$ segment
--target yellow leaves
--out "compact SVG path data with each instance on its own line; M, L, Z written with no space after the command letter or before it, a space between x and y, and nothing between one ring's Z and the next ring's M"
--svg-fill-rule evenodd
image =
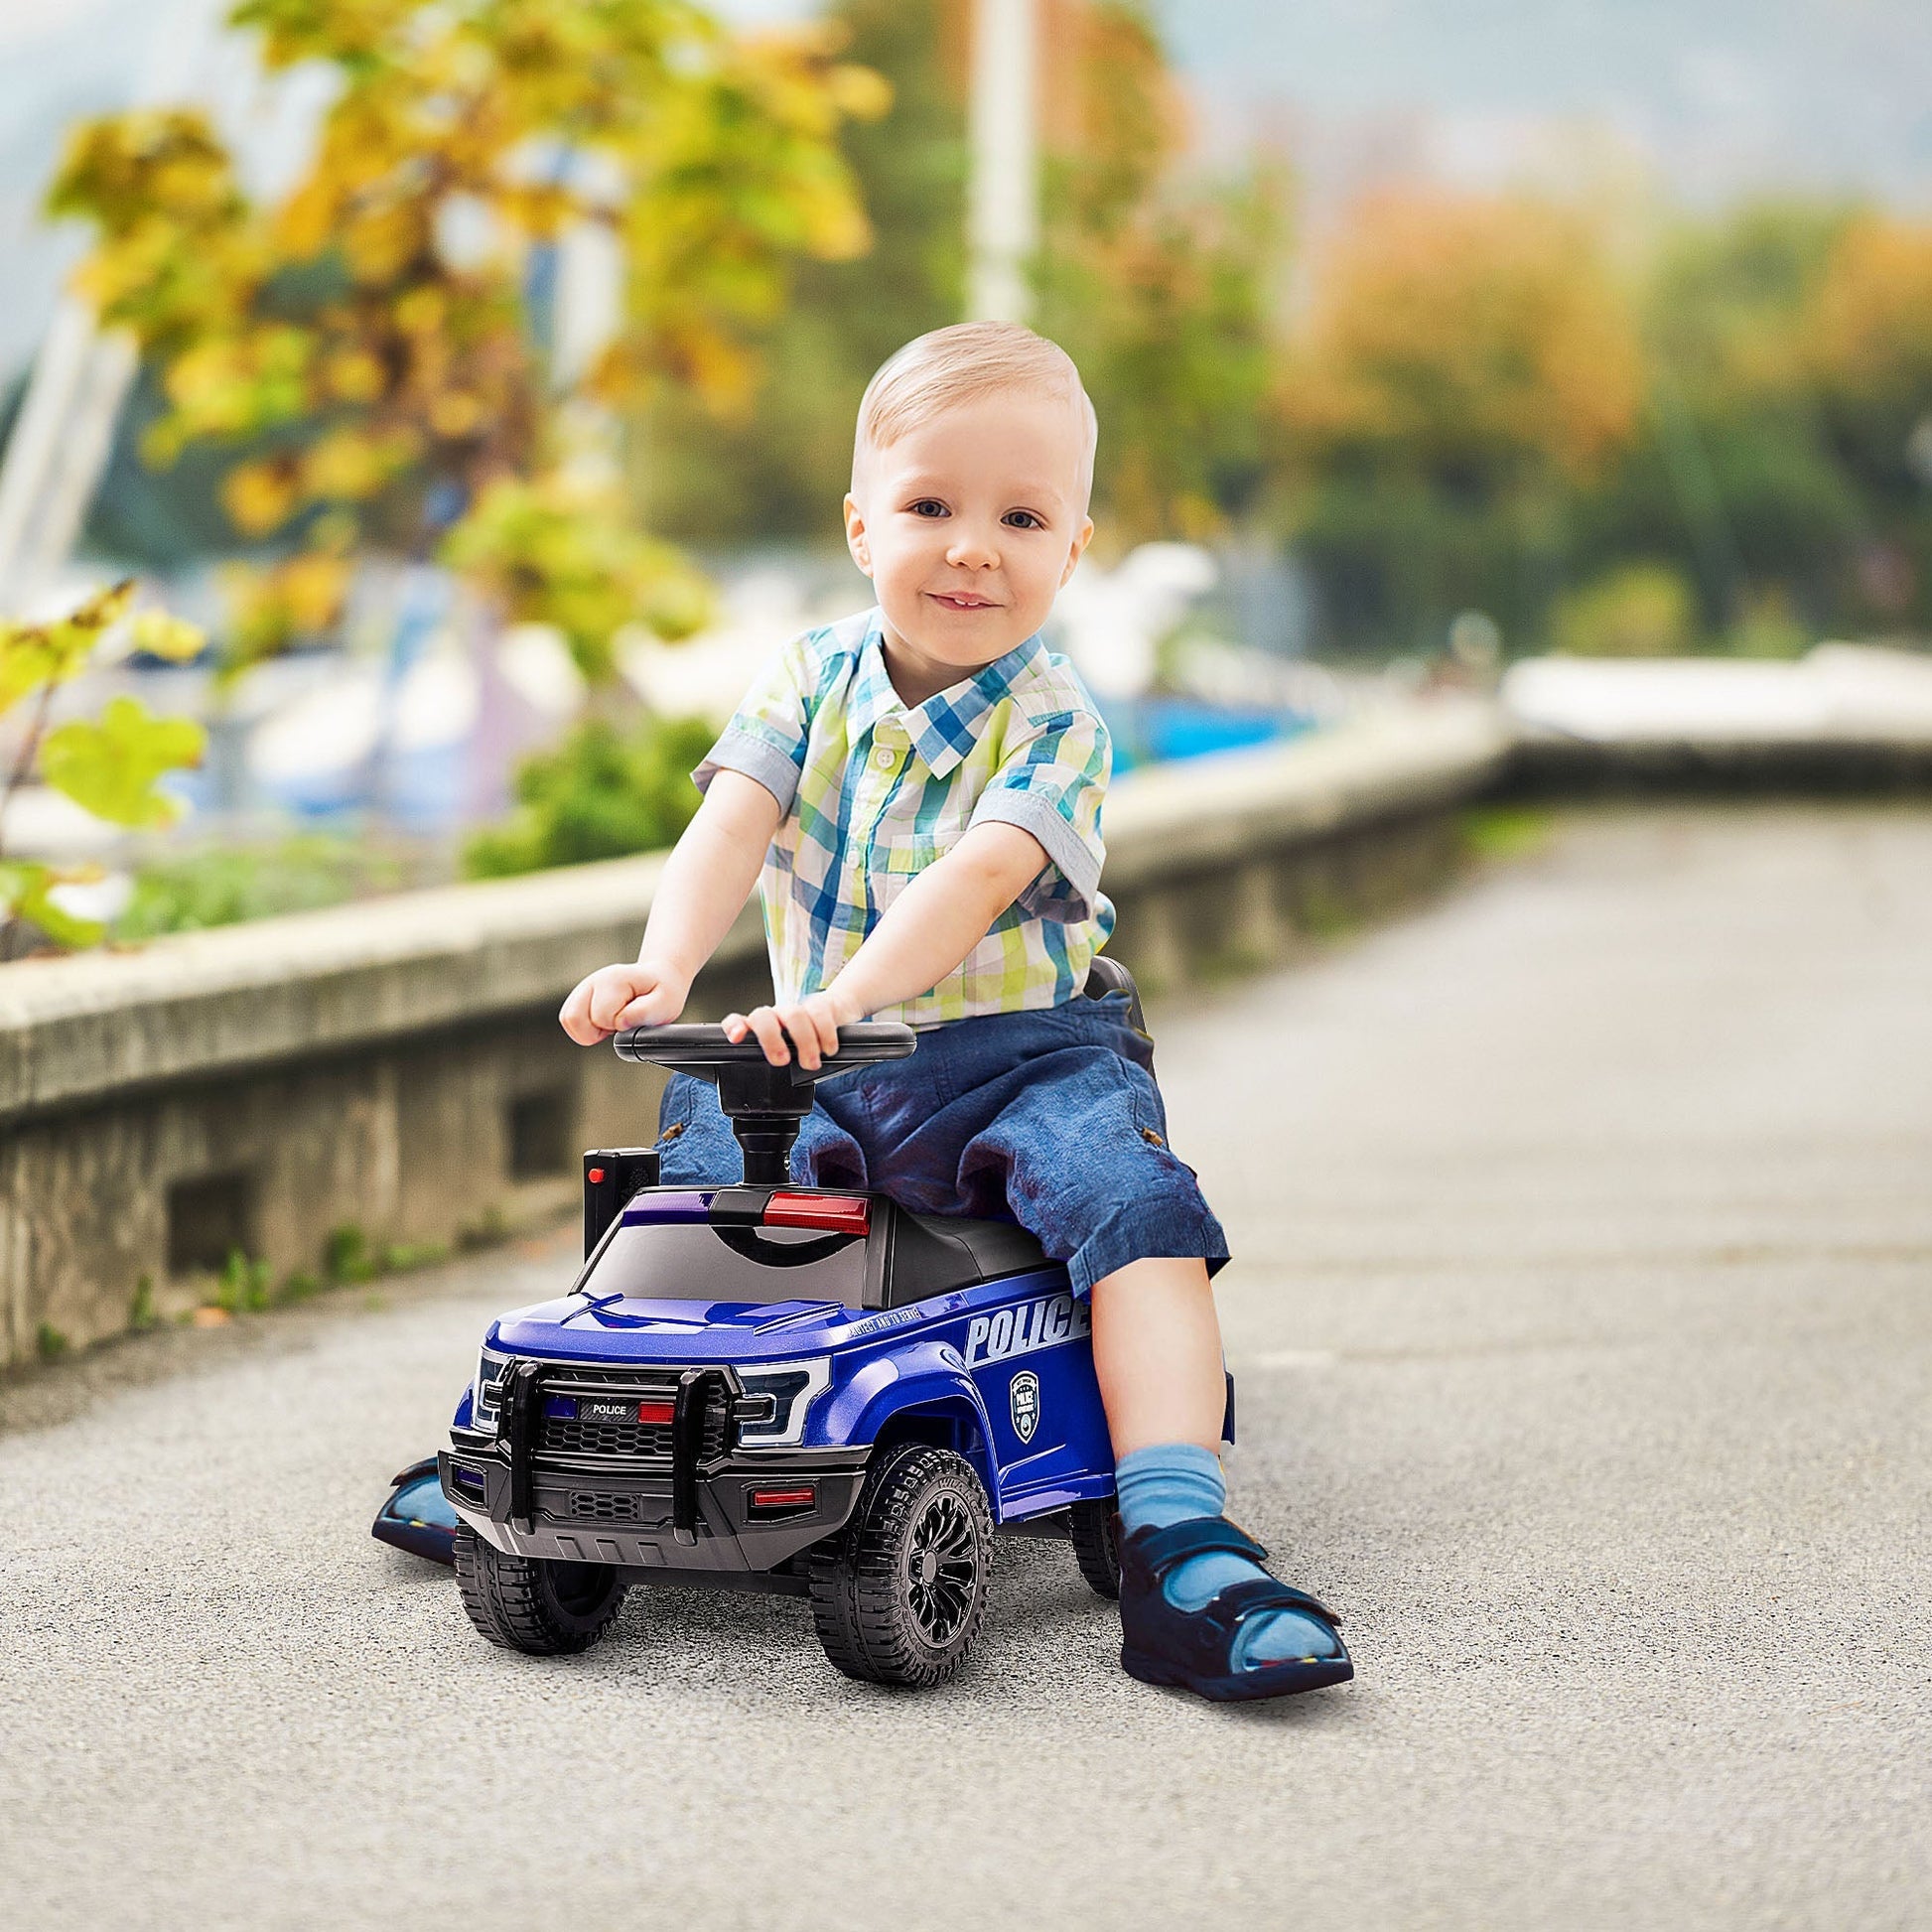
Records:
M299 478L295 463L285 459L239 465L225 477L218 491L224 509L239 531L248 536L265 536L285 522L297 504Z
M485 412L482 400L474 395L458 391L451 391L437 396L429 406L429 424L437 436L452 440L464 438L474 433L483 421Z
M430 283L422 283L410 288L395 301L392 312L396 326L403 334L413 336L433 336L443 329L449 318L449 299L444 290Z
M553 473L529 483L504 481L487 489L445 542L442 560L482 585L513 621L552 623L564 632L580 668L594 681L610 674L614 639L628 624L642 622L666 637L684 636L707 622L712 608L708 584L676 551L631 529L614 497Z
M132 625L132 639L138 649L170 661L187 662L199 655L207 645L207 633L194 623L159 610L151 610L137 615Z
M1932 224L1872 213L1854 221L1836 247L1809 321L1811 359L1829 385L1853 393L1886 389L1915 374L1921 384L1932 385Z
M154 829L173 823L185 809L180 800L156 789L157 780L170 771L199 763L206 743L202 726L188 719L156 719L138 700L123 695L109 701L98 721L74 720L49 733L41 748L40 766L44 780L95 816L129 828Z
M136 589L133 580L126 580L95 594L63 619L47 623L30 625L0 621L0 712L4 712L22 697L44 685L64 683L77 673L108 630L126 615Z
M374 286L391 280L428 253L430 231L425 208L411 202L397 201L372 207L354 215L339 230L339 243L351 274L358 283Z
M123 235L159 215L187 229L234 217L243 206L228 157L206 115L194 109L162 108L79 122L71 131L48 196L48 211L56 216L80 215L97 221L108 236Z
M95 224L83 285L108 318L133 328L158 374L170 409L146 434L142 453L158 466L199 442L229 446L221 502L243 537L269 538L322 511L307 555L232 580L235 615L228 668L336 621L360 515L390 535L436 524L450 502L473 501L476 569L563 622L586 661L606 664L613 630L640 619L669 635L690 628L705 607L701 582L674 556L627 528L611 504L567 504L544 477L481 515L480 480L528 469L560 400L628 406L666 367L688 372L718 407L743 406L756 386L754 332L781 306L792 260L860 253L871 236L837 140L844 123L885 112L891 92L878 74L839 61L833 33L734 37L702 6L666 0L237 0L230 23L252 33L267 66L325 62L339 85L301 179L272 207L251 204L207 117L171 108L90 123L76 132L50 206ZM625 314L616 339L569 398L550 394L524 313L522 256L582 220L603 221L627 244Z
M889 80L874 69L853 64L840 64L831 68L825 77L830 99L837 113L854 120L871 121L883 118L891 109L895 93Z
M1640 399L1639 347L1628 303L1602 267L1583 226L1556 210L1526 202L1393 192L1366 201L1328 253L1318 277L1319 295L1303 333L1283 411L1289 426L1312 451L1402 447L1430 463L1509 466L1524 458L1541 459L1578 476L1592 469L1632 432Z
M330 398L344 403L360 404L371 402L380 396L386 384L384 365L376 354L358 345L350 345L330 355L323 365L323 385Z
M333 240L343 199L340 183L328 176L319 173L303 183L284 205L276 219L276 235L282 249L295 261L310 261L323 253Z
M305 495L312 499L346 501L363 500L377 493L414 459L417 441L407 432L393 429L381 432L345 427L330 431L309 450L302 463L302 483Z
M228 652L223 674L231 677L246 665L279 650L294 640L326 632L340 618L352 572L351 560L331 550L311 550L269 568L235 565L222 572L221 585L228 612Z

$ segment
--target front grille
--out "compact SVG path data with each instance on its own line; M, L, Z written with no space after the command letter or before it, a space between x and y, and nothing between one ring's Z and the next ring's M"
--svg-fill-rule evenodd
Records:
M538 1452L643 1458L669 1461L672 1448L672 1431L670 1425L605 1422L545 1416Z
M575 1492L570 1498L570 1514L573 1519L613 1522L634 1523L641 1520L640 1498L636 1496L586 1492Z
M538 1420L534 1452L537 1457L588 1457L621 1462L637 1468L669 1468L672 1461L672 1425L544 1414L546 1403L553 1394L582 1391L586 1383L609 1386L611 1396L621 1400L643 1394L654 1400L669 1400L673 1389L640 1387L634 1375L599 1375L592 1371L575 1370L540 1382L536 1397ZM725 1453L731 1429L728 1400L715 1390L708 1401L700 1453L706 1461Z

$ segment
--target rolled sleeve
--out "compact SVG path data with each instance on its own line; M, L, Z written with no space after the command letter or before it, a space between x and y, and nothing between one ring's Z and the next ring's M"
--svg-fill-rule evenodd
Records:
M1072 922L1094 916L1104 853L1101 825L1101 806L1111 765L1111 746L1098 715L1084 710L1055 713L1032 720L1011 745L1008 756L974 806L970 823L1002 822L1032 833L1045 852L1050 864L1015 901L1023 913L1058 922Z
M795 639L771 663L744 699L723 734L690 776L701 792L706 790L717 770L730 769L752 778L770 791L782 812L790 812L805 759L809 726L808 699L813 687L806 655L806 639Z

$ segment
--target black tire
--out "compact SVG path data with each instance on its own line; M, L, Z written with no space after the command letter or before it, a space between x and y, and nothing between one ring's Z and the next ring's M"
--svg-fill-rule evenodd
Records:
M1072 1504L1069 1511L1071 1543L1082 1578L1096 1593L1111 1600L1119 1598L1121 1587L1118 1510L1114 1498Z
M831 1663L858 1681L924 1687L947 1683L964 1663L984 1623L994 1527L984 1488L970 1463L954 1451L908 1443L884 1451L869 1473L852 1517L838 1537L813 1554L808 1573L817 1634Z
M533 1656L581 1653L605 1635L624 1596L626 1585L611 1566L533 1559L499 1552L466 1523L455 1534L455 1566L464 1607L479 1632L497 1645Z

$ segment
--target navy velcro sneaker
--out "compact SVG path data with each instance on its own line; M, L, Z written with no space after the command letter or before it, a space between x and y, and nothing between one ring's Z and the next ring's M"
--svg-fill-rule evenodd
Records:
M1196 1609L1182 1609L1168 1598L1164 1581L1179 1564L1208 1552L1225 1552L1261 1564L1268 1552L1224 1517L1200 1517L1162 1527L1141 1527L1121 1545L1122 1668L1149 1684L1184 1688L1212 1701L1247 1701L1299 1694L1352 1679L1353 1665L1340 1638L1336 1613L1310 1593L1263 1574L1229 1586ZM1307 1627L1307 1651L1303 1655L1240 1666L1240 1648L1245 1625L1283 1611Z

